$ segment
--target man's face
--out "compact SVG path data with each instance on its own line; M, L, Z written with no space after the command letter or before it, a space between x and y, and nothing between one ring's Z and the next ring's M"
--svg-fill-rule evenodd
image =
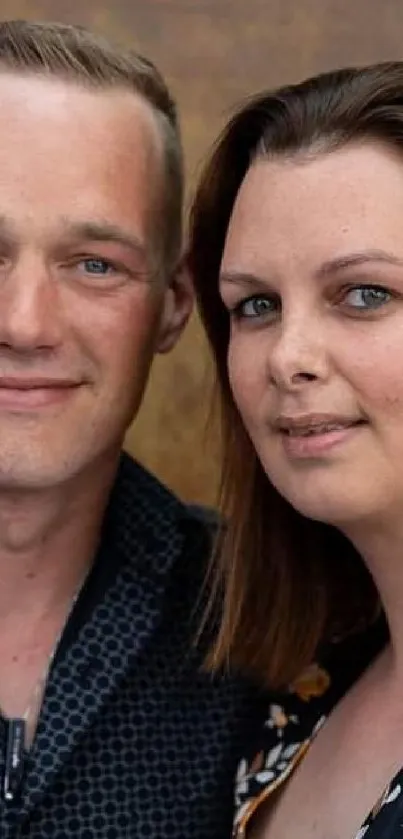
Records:
M171 348L187 318L191 304L189 291L179 284L168 285L158 270L158 249L154 246L163 180L162 144L153 112L143 100L126 90L93 91L56 80L1 74L0 85L0 487L47 487L56 485L117 454L125 432L139 406L154 353Z

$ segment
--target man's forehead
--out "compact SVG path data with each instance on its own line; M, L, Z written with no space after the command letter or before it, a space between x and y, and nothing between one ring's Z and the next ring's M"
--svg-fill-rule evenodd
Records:
M21 224L31 211L37 215L37 227L42 223L48 225L48 233L56 232L56 223L62 235L120 241L133 250L145 246L142 240L159 237L160 212L165 188L165 162L163 133L158 114L142 96L132 89L115 86L93 88L57 78L4 73L0 71L0 130L2 137L0 148L0 210L2 235L12 235L14 210L21 233Z
M140 93L120 86L87 87L74 81L38 75L0 72L0 128L2 139L0 146L0 165L7 180L7 169L14 174L29 168L40 171L47 176L47 167L55 182L63 178L63 169L68 177L80 169L80 175L101 172L104 177L109 172L112 179L123 172L127 184L130 178L142 176L151 187L150 177L164 174L164 139L159 115ZM63 157L63 167L58 162L57 157ZM134 172L130 175L129 170L133 165Z
M99 116L120 121L124 118L147 131L154 140L157 147L161 148L161 135L159 114L141 93L123 82L94 84L75 79L64 78L60 75L26 71L12 71L0 68L0 120L5 111L18 110L19 119L27 119L38 114L42 116L54 117L59 113L68 111L70 120L76 115L81 117L87 111L92 118L98 110Z

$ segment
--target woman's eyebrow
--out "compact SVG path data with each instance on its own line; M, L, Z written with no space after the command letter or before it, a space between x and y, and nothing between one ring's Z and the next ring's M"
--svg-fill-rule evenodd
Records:
M377 263L395 266L403 268L403 259L392 253L381 249L370 249L367 250L355 252L339 256L326 261L320 266L316 273L319 279L324 279L333 274L346 270L350 268L359 267L368 263Z
M219 277L219 284L229 283L230 284L243 285L256 287L257 286L267 286L267 280L260 276L248 272L236 271L221 271Z

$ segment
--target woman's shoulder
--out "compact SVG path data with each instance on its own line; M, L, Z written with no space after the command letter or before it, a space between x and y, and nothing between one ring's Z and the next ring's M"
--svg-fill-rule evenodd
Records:
M247 823L258 807L278 789L291 774L308 749L315 735L337 703L357 679L384 645L387 639L387 632L383 621L379 621L371 629L352 637L330 644L316 660L310 664L290 686L283 691L270 694L268 703L267 716L255 742L251 744L249 752L243 756L238 768L235 789L235 810L234 837L242 837Z
M287 778L305 753L310 741L327 716L328 697L331 685L331 675L317 662L311 664L291 686L288 690L281 693L274 693L270 696L266 720L248 754L244 755L239 765L235 785L235 835L242 835L242 828L262 801L267 799Z

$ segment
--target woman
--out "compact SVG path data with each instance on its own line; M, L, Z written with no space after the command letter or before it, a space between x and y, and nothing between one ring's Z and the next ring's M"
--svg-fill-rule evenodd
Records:
M403 838L403 62L333 72L253 99L236 114L220 138L197 191L191 217L189 257L203 319L215 358L222 400L223 442L222 508L228 523L213 569L215 595L224 587L225 605L221 628L208 660L214 669L232 661L264 680L273 693L266 726L242 762L238 773L235 835L264 839Z

